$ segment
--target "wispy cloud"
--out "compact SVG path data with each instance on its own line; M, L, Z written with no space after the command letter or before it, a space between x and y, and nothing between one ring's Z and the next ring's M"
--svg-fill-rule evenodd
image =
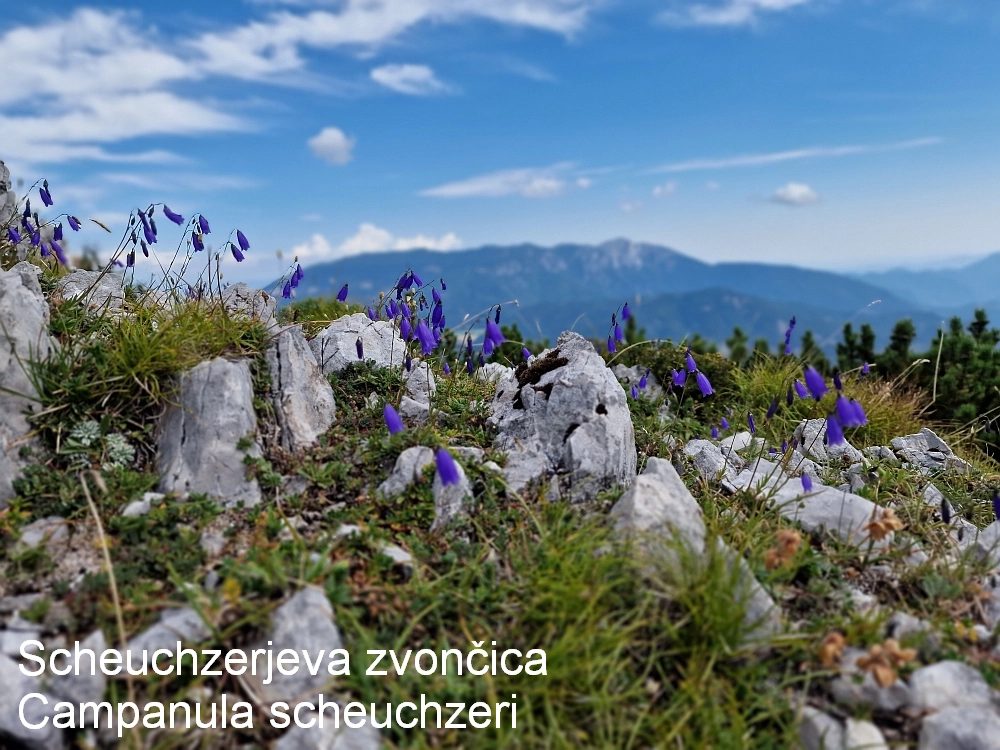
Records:
M355 234L347 238L337 246L333 246L322 234L314 234L309 241L294 247L292 252L304 263L324 262L367 253L424 249L442 251L454 250L462 247L462 241L453 231L437 237L420 234L409 236L396 236L389 231L370 223L362 223Z
M325 127L316 135L309 139L307 143L313 154L330 164L341 165L348 163L353 158L353 150L356 140L347 136L343 131L335 127Z
M654 186L652 190L652 195L657 198L669 197L675 193L677 189L677 183L672 180L663 184Z
M817 203L821 198L809 185L801 183L790 182L785 185L777 189L769 198L771 202L794 207L800 207Z
M450 198L485 197L502 197L515 195L527 198L544 198L556 196L565 192L568 186L567 173L573 166L569 161L544 168L527 168L502 170L485 174L423 190L420 195L433 197Z
M795 7L804 6L814 0L722 0L721 2L705 3L675 2L673 7L662 12L657 18L662 22L670 25L681 26L734 27L756 24L762 15L791 9Z
M649 170L653 173L672 173L745 167L764 166L791 161L820 158L831 158L863 154L912 149L936 145L944 141L938 137L928 137L887 144L851 145L827 147L811 147L777 152L741 155L731 157L707 159L695 159L665 165Z
M433 71L429 66L412 64L388 64L370 70L370 76L374 81L387 88L396 92L414 96L427 96L452 92L453 88L438 79Z
M191 190L195 191L240 190L257 188L264 184L260 181L238 176L192 173L170 171L172 172L142 173L115 172L101 173L100 178L110 183L150 190Z

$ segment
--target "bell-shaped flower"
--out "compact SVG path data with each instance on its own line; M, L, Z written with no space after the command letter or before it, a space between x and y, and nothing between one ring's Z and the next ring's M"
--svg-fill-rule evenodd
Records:
M53 234L53 239L59 241L63 241L63 227L61 223L56 225Z
M283 287L282 296L285 299L290 299L292 295L291 296L292 289L291 282L287 281Z
M299 278L297 274L293 272L289 280L293 289L297 289L299 282Z
M613 339L610 335L607 340L608 352L611 353L615 353L617 350Z
M233 256L237 262L243 262L245 257L241 249L234 244L230 242L231 251Z
M360 335L356 340L356 346L357 356L359 360L363 360L364 356L363 343Z
M772 401L766 413L766 419L769 420L773 418L778 409L780 400L776 396Z
M390 299L387 306L389 317L393 319L397 317L399 313L399 309L394 299Z
M47 246L45 242L40 243L40 253L42 257L47 257L51 255L51 249Z
M489 340L496 346L505 343L506 339L502 333L501 329L494 321L487 319L485 337Z
M409 305L405 302L400 305L400 311L403 317L408 319L412 317L412 311Z
M32 246L38 246L41 241L40 231L38 229L32 234L30 242Z
M727 430L730 428L730 424L727 418L726 417L722 417L720 421L720 424L723 430Z
M468 374L471 375L474 373L474 366L473 361L471 357L466 357L466 369Z
M532 354L531 353L526 347L522 347L522 355L523 357L526 361L531 359L532 358Z
M703 397L706 397L714 393L714 391L707 377L702 372L698 371L696 375L696 383Z
M950 525L952 514L952 510L950 504L946 498L942 496L940 510L942 521L945 525Z
M436 344L432 333L425 320L420 320L416 327L415 334L421 346L421 353L425 356L433 352Z
M135 250L133 249L127 254L126 259L126 268L132 268L135 264L135 258L136 260Z
M631 395L633 399L638 399L639 395L639 392L637 386L633 384L631 387Z
M813 488L813 483L811 477L807 474L801 474L801 483L803 490L807 493L812 492Z
M614 330L614 337L616 342L620 343L624 342L624 335L622 329L620 325L615 325Z
M436 455L436 464L437 474L441 481L442 485L446 486L459 483L461 478L458 467L454 459L448 450L442 447L437 450Z
M714 426L711 429L711 435L713 440L717 440L719 437L719 431L718 427Z
M676 387L681 388L685 385L687 377L687 371L683 370L672 370L672 384Z
M53 241L50 243L52 251L54 252L57 258L62 265L67 266L69 265L68 259L67 259L61 246L57 242Z
M495 313L494 319L494 323L498 325L500 321L501 310L501 306L498 305L496 310Z
M796 393L800 399L804 399L808 398L809 394L805 386L797 379L794 382L794 388Z
M627 321L630 319L631 315L627 301L622 308L622 320Z
M374 311L369 305L366 309L366 314L369 319L374 322L377 319Z
M858 401L851 399L850 403L854 410L855 414L855 419L856 425L860 427L867 425L868 422L866 414L862 405Z
M11 243L16 245L22 241L22 239L20 235L16 229L12 227L7 227L8 238Z
M794 394L793 390L790 385L786 394L786 404L790 407L794 402Z
M861 370L862 375L868 375L870 372L870 366L868 362L867 361L863 363Z
M644 390L648 387L648 383L647 374L640 377L638 382L638 386L640 390Z
M74 231L79 231L81 226L79 219L74 216L67 216L67 221L70 227Z
M757 430L755 420L752 414L748 412L748 426L751 434L756 434Z
M695 361L689 348L686 353L686 367L688 372L694 372L698 369Z
M805 367L804 375L805 383L814 400L819 401L828 390L824 378L820 374L811 364Z
M149 257L149 253L148 246L143 239L141 242L140 240L141 247L144 257Z
M204 251L205 247L201 233L192 233L192 241L196 252Z
M446 291L447 290L447 286L445 280L442 278L439 279L441 286L442 291Z
M183 225L185 222L184 216L172 211L169 207L164 204L162 207L162 211L166 218L177 225Z
M198 224L202 233L207 234L211 233L210 225L206 217L202 215L199 215L198 220Z
M492 340L486 337L483 342L483 354L486 356L491 356L494 350L494 346Z
M412 360L411 356L408 351L405 356L404 363L405 368L407 372L410 372L412 367Z
M386 404L383 411L385 423L390 435L394 435L404 430L404 426L401 417L391 404Z
M245 235L239 230L237 230L237 241L239 245L241 250L245 252L250 249L250 244L247 239Z
M348 294L348 284L345 283L338 293L336 298L338 302L345 302L347 298Z
M840 376L839 369L833 373L833 380L834 386L836 391L841 392L843 391L843 387L842 382Z
M402 318L400 324L400 333L401 337L404 341L408 341L410 338L412 330L410 323L406 318Z
M44 205L48 207L53 205L53 201L50 193L47 187L39 187L39 193Z
M411 270L410 274L413 281L417 287L422 287L423 283L422 279L415 272Z
M839 445L845 443L843 429L835 414L831 414L827 416L826 424L827 428L826 435L828 445Z
M436 305L442 302L440 295L436 289L432 288L432 298Z
M447 362L446 362L444 363L443 364L443 371L446 376L451 374L451 370Z

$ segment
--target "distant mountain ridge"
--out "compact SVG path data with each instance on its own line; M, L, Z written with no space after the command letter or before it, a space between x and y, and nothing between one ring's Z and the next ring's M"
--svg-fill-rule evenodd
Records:
M921 343L929 341L941 318L881 285L831 272L759 263L706 263L666 247L617 238L594 246L581 244L493 246L450 252L415 250L361 255L308 267L300 292L304 296L331 295L345 283L350 284L350 299L365 303L377 298L379 290L389 290L405 269L412 268L426 281L442 276L449 286L444 295L449 326L457 326L465 315L475 316L491 303L504 303L504 322L518 322L525 336L555 338L560 331L573 326L584 335L604 336L613 309L627 300L648 336L676 338L695 331L721 344L738 324L752 337L764 336L775 343L792 315L797 315L801 331L811 328L831 352L844 322L872 323L883 346L893 325L899 318L913 317Z

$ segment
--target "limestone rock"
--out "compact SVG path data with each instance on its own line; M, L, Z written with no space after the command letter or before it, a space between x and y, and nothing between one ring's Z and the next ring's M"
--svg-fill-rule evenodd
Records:
M924 718L920 733L919 750L1000 750L1000 719L994 711L985 707L951 708L940 711Z
M401 399L399 413L404 422L412 424L421 425L427 423L430 417L430 406L429 402L416 400L405 394Z
M845 723L844 742L844 750L890 750L882 733L876 725L869 721L848 718Z
M116 273L100 271L75 270L60 279L57 286L65 299L79 299L91 310L97 312L107 311L112 313L121 312L124 302L123 277Z
M408 395L416 402L428 404L432 395L436 392L436 379L426 364L414 361L409 372L405 374L405 384Z
M40 724L47 716L49 720L42 729L29 729L20 721L19 710L21 700L30 693L43 693L41 684L37 678L24 675L15 661L0 653L0 746L7 746L5 738L12 740L28 750L61 750L66 746L62 732L54 727L51 718L54 713L55 701L51 695L46 696L49 705L45 705L39 700L31 700L25 703L24 712L26 721L34 725Z
M228 314L237 317L242 317L261 322L267 330L271 330L278 326L275 316L277 298L262 290L254 289L242 282L223 288L222 295L223 305Z
M384 499L390 499L404 492L411 483L419 479L425 467L435 462L434 451L424 446L414 446L402 451L397 458L391 474L376 490L377 494Z
M81 666L78 675L74 669L63 675L53 675L49 682L49 689L56 698L78 704L82 702L101 701L106 688L107 679L99 664L95 663L94 675L90 670L90 660L84 656L80 661ZM98 628L79 644L81 649L91 649L99 660L101 654L107 647L103 632ZM69 658L64 657L58 668L62 670L72 663Z
M978 670L961 662L948 660L918 669L908 678L912 694L910 706L921 711L939 711L951 708L965 709L991 706L993 692Z
M316 725L307 728L294 724L274 745L274 750L379 750L382 746L379 733L367 720L363 726L356 728L348 727L343 718L344 702L337 701L341 715L339 729L334 726L334 718L332 709L327 709L322 729L318 724L318 711L300 711L301 723L308 726L313 719L317 720ZM332 696L324 696L327 701L334 702Z
M704 480L713 482L722 477L731 480L735 478L740 470L744 468L745 463L739 455L730 450L726 456L723 450L713 442L706 440L691 440L684 447L684 454L693 458L694 466Z
M519 493L540 479L548 475L551 471L548 458L538 445L533 445L529 447L517 446L508 451L505 466L501 469L504 479L509 489L514 492Z
M912 692L908 684L902 680L898 680L888 687L881 687L874 679L871 673L862 673L857 664L858 659L868 655L866 650L849 647L844 649L841 655L841 674L831 682L830 689L835 700L842 705L850 707L867 706L886 712L893 712L912 704ZM858 675L862 676L861 682L855 681Z
M472 489L463 467L456 462L459 478L459 482L444 486L439 475L436 471L433 483L433 491L435 506L435 518L430 530L434 532L442 529L466 510L466 501L472 497Z
M17 545L18 549L35 549L42 546L51 553L61 545L64 545L69 536L69 530L66 519L56 516L51 516L34 521L22 528L20 538Z
M37 393L28 375L27 362L46 358L53 346L48 334L49 310L48 305L42 294L35 266L22 261L13 266L10 271L0 270L0 510L6 508L14 493L13 484L23 465L19 455L21 446L26 444L25 436L31 431L24 412L34 407L33 399Z
M299 668L293 675L283 675L276 672L273 681L268 685L262 684L262 674L250 678L263 701L269 704L279 701L286 701L294 708L296 699L315 701L316 695L324 690L332 679L326 670L327 656L323 657L321 668L313 676L303 662L302 651L307 651L314 660L321 650L327 655L331 650L343 648L343 642L339 630L333 620L333 611L324 591L310 584L299 591L273 612L269 632L252 648L271 648L275 654L284 649L291 649L299 654Z
M498 431L496 447L509 451L520 449L525 445L540 449L547 457L549 468L558 473L562 484L577 498L592 498L600 491L616 484L628 487L635 476L636 453L633 427L624 390L589 342L577 333L565 332L559 338L556 347L519 366L517 380L509 378L500 383L491 406L490 422Z
M647 368L638 364L628 368L622 364L617 364L612 369L615 376L627 391L634 385L638 388L642 378L646 377L646 389L639 390L640 396L654 400L662 396L663 390L656 377L651 371L646 376Z
M281 431L281 441L285 448L293 452L305 449L315 444L318 437L326 432L334 421L336 408L331 385L321 370L300 326L296 325L285 329L276 335L266 351L270 373L275 411Z
M142 633L133 637L127 644L128 650L140 654L144 648L151 654L155 649L166 649L172 653L176 651L178 641L185 643L198 643L210 637L211 633L198 613L188 607L163 610L159 621Z
M335 320L318 334L309 344L324 374L339 372L349 365L359 361L356 348L357 338L362 338L364 361L373 361L377 367L389 367L402 365L405 357L404 344L393 324L387 321L372 321L363 313L355 313Z
M799 727L799 738L804 750L844 750L844 728L839 720L812 706L805 706L802 711Z
M260 456L260 447L254 442L246 452L237 448L238 442L256 433L256 417L253 406L253 394L250 370L246 360L233 361L217 358L198 365L182 375L175 404L170 406L163 418L159 436L159 469L162 475L159 491L185 496L189 493L202 493L220 499L226 507L233 507L241 502L248 507L260 503L261 495L256 479L247 480L243 460L245 453Z
M794 432L794 436L798 441L799 447L807 456L820 463L841 462L855 463L863 460L863 454L855 448L845 439L843 443L836 445L824 445L826 434L826 420L822 419L802 420Z
M513 368L494 362L488 362L476 370L476 377L491 383L498 383L510 377L514 372Z
M932 471L937 470L948 470L967 471L971 466L962 459L956 456L947 444L931 430L927 428L922 428L919 433L892 439L891 444L899 459L915 466Z

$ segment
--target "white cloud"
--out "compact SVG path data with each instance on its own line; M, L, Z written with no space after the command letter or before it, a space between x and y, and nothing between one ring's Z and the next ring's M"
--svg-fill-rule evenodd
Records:
M663 184L655 186L652 190L652 195L657 198L664 197L668 197L674 194L677 188L677 183L674 181L669 181Z
M722 169L740 167L765 166L790 161L817 158L827 158L910 149L936 145L943 141L936 136L885 144L850 145L830 147L813 147L770 153L741 155L733 157L710 159L696 159L660 166L649 171L656 173L674 173L692 171Z
M710 180L705 184L706 189L714 191L720 189L720 184L714 180Z
M342 165L348 163L352 158L352 153L355 143L355 139L349 137L337 127L325 127L315 136L308 140L308 144L313 154L331 164Z
M214 73L249 79L264 79L300 71L306 66L300 48L329 49L341 47L377 48L395 39L415 26L425 23L456 23L476 18L570 36L585 26L590 10L600 4L600 0L425 0L344 0L336 12L322 9L301 13L282 11L233 29L206 34L194 41L194 45L205 57L204 68Z
M292 252L299 257L299 261L314 263L324 261L330 261L366 253L400 251L415 249L424 249L440 251L456 250L462 247L462 242L456 234L449 232L437 238L421 234L407 237L396 236L387 230L370 223L362 223L357 232L343 241L339 246L333 247L322 234L314 234L308 242L294 247Z
M790 182L779 188L771 195L769 201L795 207L799 207L817 203L820 199L819 195L808 185L801 183Z
M588 177L578 177L575 181L576 186L582 189L586 189L590 187L593 183L592 179Z
M188 93L191 83L221 77L299 85L315 81L302 54L305 49L377 49L420 24L457 23L478 19L570 36L584 27L589 13L600 0L340 0L335 9L285 9L237 26L222 27L203 34L169 38L143 22L139 13L80 8L65 17L12 27L0 34L0 56L7 85L0 87L0 144L9 163L27 166L82 159L116 162L162 163L176 156L163 151L126 152L109 146L145 136L193 135L251 129L251 123L232 113L232 103L215 101ZM411 93L444 85L422 66L398 66L395 77L383 67L381 77Z
M783 11L807 4L813 0L725 0L713 4L703 3L685 4L686 7L673 8L663 12L659 17L661 21L672 25L689 26L733 27L756 24L762 14Z
M399 93L417 96L425 96L446 93L452 90L451 87L439 80L432 69L426 65L404 64L388 64L371 70L370 75L373 80L383 86Z
M639 201L623 201L620 205L620 210L624 213L633 213L637 211L642 207L642 203Z
M424 196L450 198L481 197L500 197L517 195L528 198L546 198L562 194L567 189L566 171L572 167L572 163L560 163L550 167L501 170L423 190L419 194Z

